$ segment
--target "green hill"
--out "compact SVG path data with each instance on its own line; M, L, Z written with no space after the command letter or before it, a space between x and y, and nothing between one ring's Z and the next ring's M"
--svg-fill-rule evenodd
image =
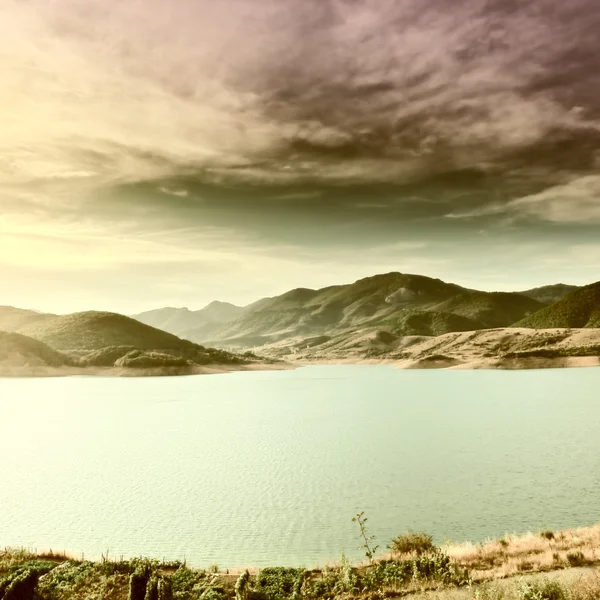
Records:
M23 328L20 332L48 345L52 348L78 357L81 366L111 367L125 357L130 356L127 360L120 363L126 366L142 366L147 363L158 366L162 360L162 366L182 365L182 358L190 364L237 364L248 362L247 358L221 350L202 346L116 313L90 311L58 316Z
M396 335L435 335L448 332L507 326L542 307L540 302L517 293L481 292L423 276L393 272L362 279L352 284L333 286L317 290L298 288L276 297L263 299L245 308L238 318L228 323L214 326L210 329L188 331L183 334L190 339L209 344L230 347L257 346L297 336L303 338L352 331L358 328L391 328Z
M50 319L57 315L42 313L35 311L17 308L10 306L0 306L0 330L7 332L15 332L22 328L37 322L39 322Z
M388 273L359 280L353 284L333 286L315 290L303 288L294 289L276 297L263 299L245 308L240 317L214 332L213 340L238 344L251 343L259 338L269 341L295 335L321 335L356 327L378 323L390 317L400 310L423 310L466 290L459 286L423 276L397 273ZM191 331L190 339L196 339Z
M153 327L143 324L136 320L116 313L89 311L65 315L61 315L21 328L19 332L41 341L58 350L65 351L87 351L103 349L109 346L129 346L144 350L186 349L193 347L193 343Z
M11 332L0 331L0 367L44 366L55 367L65 366L72 363L70 358L59 352L51 348L44 343L26 336Z
M521 327L538 329L559 328L600 328L600 281L590 285L576 289L557 302L540 310L529 316L514 323L513 327Z

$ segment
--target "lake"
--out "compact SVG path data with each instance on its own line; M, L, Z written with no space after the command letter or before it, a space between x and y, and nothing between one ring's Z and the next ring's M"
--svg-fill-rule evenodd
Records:
M338 559L342 551L352 558L361 558L353 514L364 509L372 533L382 548L395 536L409 529L429 531L439 543L445 539L478 541L512 532L573 527L595 523L600 519L600 368L529 371L495 371L397 370L391 366L309 366L291 371L264 371L171 378L104 378L0 379L0 545L65 551L95 559L102 554L180 559L200 568L215 563L223 569L249 565L317 566Z

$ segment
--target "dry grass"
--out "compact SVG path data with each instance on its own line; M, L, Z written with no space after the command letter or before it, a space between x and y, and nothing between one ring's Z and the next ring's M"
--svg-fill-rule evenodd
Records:
M61 562L74 559L65 552L56 553L52 549L40 551L24 548L13 548L5 547L4 550L0 550L0 572L5 571L14 566L19 565L32 560L39 560Z
M448 544L443 547L453 561L470 570L474 581L479 581L503 578L529 572L542 572L576 566L592 565L600 563L600 523L594 526L554 532L551 537L550 532L528 533L521 536L508 535L503 538L479 544L468 543L458 544Z

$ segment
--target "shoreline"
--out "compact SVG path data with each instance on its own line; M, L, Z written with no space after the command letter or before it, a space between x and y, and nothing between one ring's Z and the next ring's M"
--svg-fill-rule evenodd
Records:
M73 377L110 377L114 378L161 377L174 377L202 375L212 375L246 371L270 371L295 370L302 367L346 365L369 366L385 365L394 367L399 370L499 370L503 371L528 370L564 369L600 367L600 356L583 356L581 357L529 358L482 358L462 361L458 359L420 359L370 358L354 357L348 358L290 359L273 363L254 363L242 365L206 365L190 367L129 368L119 367L77 367L65 366L61 367L29 366L0 367L0 378L50 378Z
M378 598L439 598L443 600L458 598L500 598L505 594L488 596L487 591L519 591L525 586L563 590L564 595L536 595L531 598L571 598L575 600L589 600L600 597L600 524L559 531L549 530L510 535L477 543L470 542L434 544L422 533L399 536L403 549L393 554L381 554L372 560L350 561L344 558L312 568L304 566L281 567L274 564L264 567L242 567L228 568L214 564L201 567L188 565L187 561L150 558L142 555L127 558L105 555L91 560L76 554L6 546L0 553L0 579L18 577L20 572L37 571L36 585L43 591L60 591L59 599L81 598L80 593L112 587L114 599L131 598L132 583L142 576L146 590L149 581L163 580L176 593L167 597L193 600L218 591L214 600L269 599L267 598L321 600L330 599L332 589L344 593L339 597L372 600L374 592ZM238 594L241 581L251 595L245 597ZM485 595L471 595L478 589Z
M563 552L565 558L570 550L583 550L587 557L587 566L600 566L600 522L559 530L526 530L519 532L506 533L498 538L488 536L479 541L468 540L460 541L447 540L436 546L451 558L465 564L472 562L480 566L486 562L486 557L493 559L498 552L510 563L513 557L520 561L532 557L537 559L539 568L528 574L561 571L583 566L581 565L570 565L568 561L558 564L554 555L557 551ZM83 552L64 549L59 551L55 547L19 546L7 546L0 549L0 557L6 552L19 552L39 556L51 556L63 560L83 560L99 564L108 560L123 562L140 559L142 555L112 556L108 550L97 555ZM489 560L488 569L475 569L478 580L503 579L525 572L517 564L499 565L493 560ZM288 569L303 569L314 572L340 567L340 558L335 558L310 566L300 561L291 566L281 567ZM265 568L273 568L275 561L267 565L238 565L232 561L229 566L220 566L220 572L226 571L231 575L239 574L246 570L254 574ZM179 559L159 558L144 555L145 559L165 564L188 564L187 558ZM375 556L373 564L399 558L388 550ZM370 567L369 561L365 558L358 560L349 559L350 564L357 568ZM194 564L188 567L195 570L209 569L211 565L207 563L204 567Z
M294 365L284 361L275 363L254 363L225 365L221 364L184 367L135 368L117 367L77 367L65 366L61 367L29 366L0 367L0 378L47 378L70 377L164 377L224 374L239 371L278 370L292 370L298 367Z

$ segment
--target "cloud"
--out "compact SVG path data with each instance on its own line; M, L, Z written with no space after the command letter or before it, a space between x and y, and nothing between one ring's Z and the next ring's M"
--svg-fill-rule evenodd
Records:
M598 31L600 13L594 0L541 0L534 5L506 0L445 2L441 0L226 0L222 2L154 0L107 4L104 0L4 0L0 5L0 54L4 66L0 74L0 184L21 187L69 182L74 190L139 182L190 178L222 184L240 180L264 185L310 181L323 184L344 182L419 181L437 173L468 168L552 179L557 171L552 158L560 144L570 146L582 166L598 143ZM519 155L531 151L525 162Z
M170 195L181 197L187 197L189 194L188 190L182 189L172 189L165 187L159 187L160 191L165 194Z
M600 175L589 175L573 179L563 184L550 187L541 192L529 195L506 202L497 202L471 211L446 214L450 218L471 218L498 215L506 217L512 222L516 219L534 217L543 221L558 223L600 223Z

